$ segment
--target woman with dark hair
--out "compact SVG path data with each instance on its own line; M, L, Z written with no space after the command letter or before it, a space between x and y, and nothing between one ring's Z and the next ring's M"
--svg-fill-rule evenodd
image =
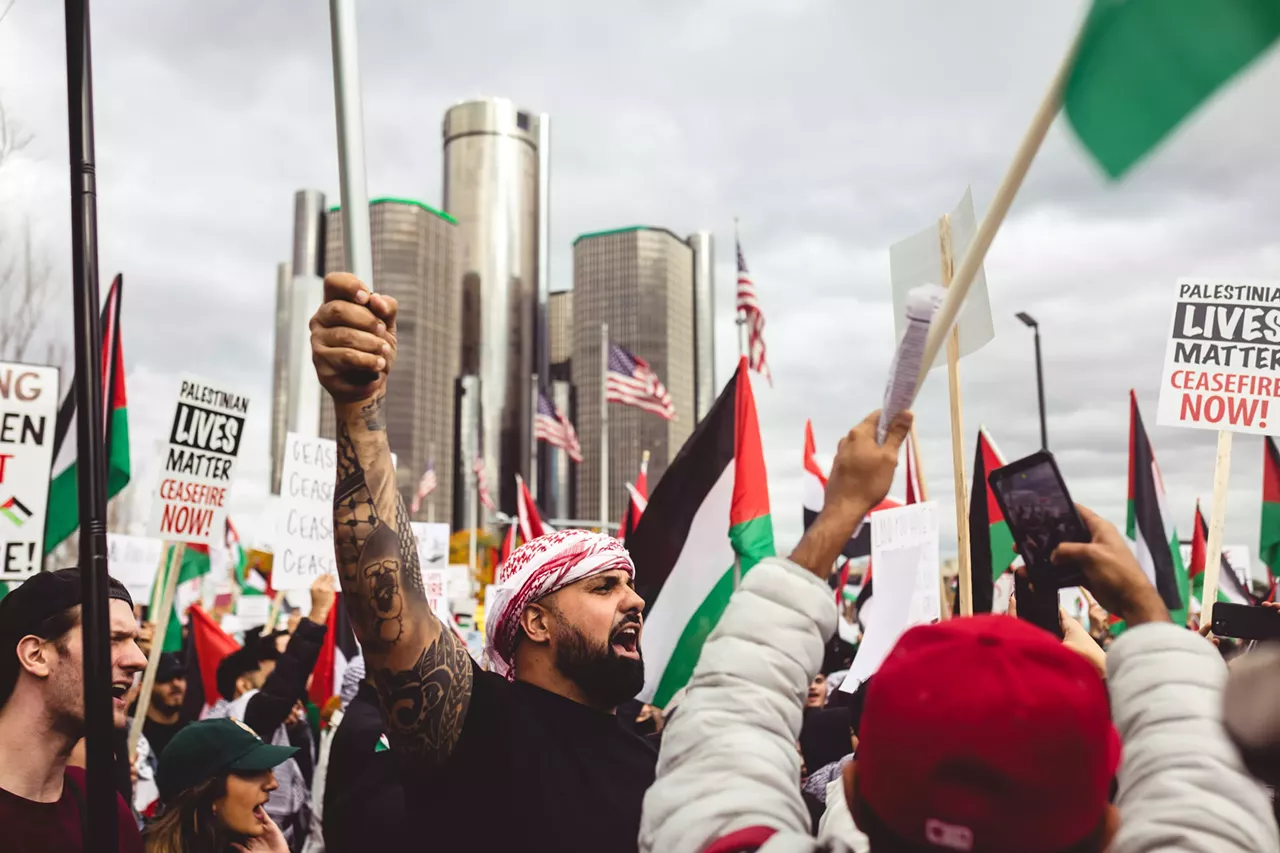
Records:
M267 745L247 726L237 720L226 718L192 723L174 736L162 755L156 777L162 808L159 816L148 828L145 835L146 853L289 853L284 836L263 808L277 784L272 769L292 756L297 748Z

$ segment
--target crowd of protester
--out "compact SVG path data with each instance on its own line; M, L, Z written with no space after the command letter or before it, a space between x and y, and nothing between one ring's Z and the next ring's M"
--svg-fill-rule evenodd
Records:
M291 619L288 630L254 629L216 668L217 701L193 714L182 656L161 654L150 697L137 696L151 633L122 585L110 585L111 657L120 852L170 853L518 850L671 853L922 853L1143 853L1153 851L1280 853L1273 788L1280 780L1280 650L1237 648L1175 623L1116 528L1082 507L1092 541L1058 546L1052 560L1082 573L1093 596L1086 626L1062 612L1062 638L1009 614L948 618L907 630L871 677L847 685L857 646L841 638L829 577L845 542L890 487L911 415L897 418L880 445L873 414L842 440L829 478L825 507L789 556L766 559L747 572L705 644L688 684L662 710L641 703L644 602L635 589L635 566L618 539L579 530L559 531L521 546L503 565L485 605L486 660L477 662L426 602L413 537L407 534L380 408L395 355L395 300L369 293L350 275L326 278L326 300L312 324L318 378L334 400L338 429L335 544L343 605L363 648L338 687L339 705L320 726L304 700L336 599L331 578L312 586L310 613ZM33 576L0 603L0 851L95 851L86 833L80 571L73 568ZM143 735L131 755L125 734L140 713ZM1115 640L1107 626L1114 615L1127 627Z

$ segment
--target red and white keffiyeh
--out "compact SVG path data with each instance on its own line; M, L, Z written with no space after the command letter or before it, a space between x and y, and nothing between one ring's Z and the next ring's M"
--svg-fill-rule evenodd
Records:
M634 565L622 542L613 537L577 529L565 529L530 541L515 550L503 565L485 603L485 628L490 665L495 672L510 679L514 677L512 654L521 616L526 606L577 581L611 570L623 570L634 578Z

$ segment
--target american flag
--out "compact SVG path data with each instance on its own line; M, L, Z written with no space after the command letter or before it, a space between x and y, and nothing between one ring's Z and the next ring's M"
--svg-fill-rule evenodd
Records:
M575 429L567 417L539 390L535 422L535 437L565 451L571 460L577 463L582 463L581 447Z
M609 346L608 369L606 384L606 398L608 402L616 402L633 406L658 415L667 420L675 420L676 413L669 392L644 360L611 342Z
M420 510L422 500L429 496L438 486L438 481L433 459L429 463L418 485L417 491L410 508L411 513L416 513Z
M754 284L750 276L740 242L736 242L737 266L738 271L736 307L748 329L748 365L750 369L763 374L772 385L771 375L766 360L766 350L763 334L765 319L758 303Z
M474 460L473 469L476 476L477 486L481 503L492 512L496 512L496 508L489 490L485 481L485 468L484 461L482 456L477 455Z

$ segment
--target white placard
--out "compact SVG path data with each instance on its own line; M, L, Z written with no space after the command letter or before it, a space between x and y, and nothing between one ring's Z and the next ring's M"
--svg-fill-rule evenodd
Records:
M868 625L850 670L840 689L851 693L875 672L903 633L912 626L934 622L940 618L941 608L940 592L941 562L939 547L939 512L937 503L925 502L877 512L870 516L871 534L871 564L874 568L874 590L875 614Z
M937 222L928 228L890 247L891 278L896 338L901 339L905 331L907 298L911 290L923 284L942 282L942 255L939 228ZM994 338L994 333L984 269L979 267L957 319L957 330L960 358L979 350ZM976 215L970 188L965 193L949 217L952 264L958 266L976 232ZM945 348L941 348L931 369L945 363Z
M277 507L272 578L272 587L277 590L308 590L317 577L326 574L337 576L332 526L334 489L336 478L336 442L330 439L302 436L289 431L285 439L280 498Z
M1280 397L1280 281L1237 281L1183 278L1177 284L1157 413L1158 424L1247 433L1280 435L1280 411L1270 412L1270 404Z
M184 375L180 382L174 416L158 482L148 534L164 540L220 546L224 543L226 506L249 407L249 398L223 384Z
M452 624L452 611L447 594L447 572L442 569L424 569L422 573L424 587L430 608L439 618Z
M448 564L450 528L447 523L410 522L416 540L420 562L424 572L428 569L444 569Z
M152 537L107 533L109 574L124 585L137 603L150 603L152 590L165 546L162 540Z
M270 595L249 595L241 594L237 600L235 610L236 614L251 624L264 624L269 617L273 599Z
M44 557L44 534L46 526L59 388L58 370L52 367L0 362L0 581L25 579L39 571ZM75 443L76 437L73 428L64 440Z

